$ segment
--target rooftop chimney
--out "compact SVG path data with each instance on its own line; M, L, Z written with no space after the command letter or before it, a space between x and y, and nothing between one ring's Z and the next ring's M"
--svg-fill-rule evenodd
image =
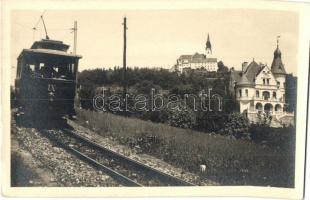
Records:
M248 62L243 62L242 65L242 72L244 73L246 71L248 64Z

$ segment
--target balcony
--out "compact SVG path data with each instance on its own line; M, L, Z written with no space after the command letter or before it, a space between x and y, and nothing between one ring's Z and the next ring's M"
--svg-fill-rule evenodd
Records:
M253 96L253 100L258 101L262 101L275 102L284 103L284 101L282 97L280 98L270 97L268 98L260 96L260 97L255 96L254 98Z

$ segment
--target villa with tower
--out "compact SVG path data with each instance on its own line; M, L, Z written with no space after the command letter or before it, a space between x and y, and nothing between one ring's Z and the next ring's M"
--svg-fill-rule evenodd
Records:
M278 119L285 115L289 115L285 111L285 92L286 76L287 74L283 64L281 56L281 52L279 48L279 37L277 40L277 46L274 52L274 55L271 67L263 64L259 64L253 60L253 61L248 64L248 62L242 63L242 71L236 71L232 70L230 79L236 99L239 104L241 113L245 113L248 117L250 121L254 122L258 120L258 115L264 112L270 114L274 119Z
M218 68L217 63L217 58L212 57L212 47L209 34L208 35L207 40L205 48L205 54L196 53L192 55L182 55L177 59L177 63L176 64L172 69L172 71L176 71L181 73L194 69L205 70L209 72L216 72Z

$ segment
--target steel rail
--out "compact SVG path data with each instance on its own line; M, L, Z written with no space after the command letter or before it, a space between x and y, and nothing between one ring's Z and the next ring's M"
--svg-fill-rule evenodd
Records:
M101 170L115 179L120 182L124 184L125 186L142 187L142 185L121 174L110 168L104 165L89 157L77 150L73 148L68 146L68 149L74 153L75 155L79 157L83 160L87 162L92 165L99 170Z
M98 170L100 170L104 172L109 175L120 183L124 185L124 186L135 187L141 187L144 186L131 179L106 166L100 163L86 155L76 149L71 147L67 144L60 142L58 138L57 140L56 137L52 136L52 134L47 132L46 130L41 131L42 133L43 131L46 135L60 146L69 151L73 154L78 157L82 160L88 163Z
M118 153L107 148L99 144L92 141L85 137L78 134L71 130L67 129L63 129L64 132L72 136L77 139L81 140L81 141L86 143L90 146L95 148L122 162L125 162L130 165L141 171L143 171L152 177L155 176L160 179L164 182L168 183L172 186L197 186L194 184L186 181L179 178L163 172L137 161Z

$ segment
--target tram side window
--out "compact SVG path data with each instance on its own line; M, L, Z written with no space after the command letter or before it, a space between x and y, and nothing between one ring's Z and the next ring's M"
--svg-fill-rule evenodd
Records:
M44 63L40 63L39 65L39 69L40 69L46 65Z
M72 63L70 63L69 66L69 73L72 78L74 77L75 67L76 66Z
M35 69L35 65L31 64L26 64L24 68L24 71L25 75L29 75L33 74L33 73Z
M33 64L27 64L26 66L26 70L29 72L34 72L35 70L35 65Z

